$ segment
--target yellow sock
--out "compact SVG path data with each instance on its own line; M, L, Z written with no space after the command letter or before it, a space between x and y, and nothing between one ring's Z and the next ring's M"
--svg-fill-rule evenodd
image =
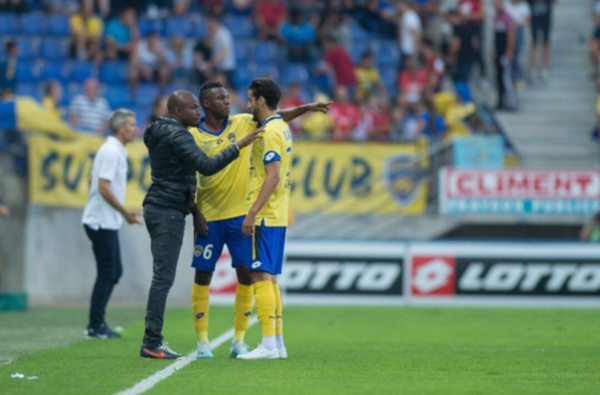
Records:
M282 314L283 308L281 295L280 290L278 283L273 283L273 285L276 301L276 307L275 311L276 319L276 335L281 336L283 335L283 323Z
M194 325L198 338L198 342L208 342L208 331L209 309L209 286L205 286L194 283L192 287L192 308L194 320Z
M254 284L254 288L256 300L257 315L262 327L262 336L275 336L275 310L276 304L273 283L270 281L261 281Z
M243 341L244 339L245 333L248 327L252 312L254 287L253 285L244 285L238 283L236 293L234 307L235 316L234 323L234 341Z

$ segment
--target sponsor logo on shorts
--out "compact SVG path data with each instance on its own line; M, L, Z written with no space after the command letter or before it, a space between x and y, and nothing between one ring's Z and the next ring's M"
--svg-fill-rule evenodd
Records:
M259 268L262 264L262 262L258 261L256 261L252 263L251 267L254 269Z

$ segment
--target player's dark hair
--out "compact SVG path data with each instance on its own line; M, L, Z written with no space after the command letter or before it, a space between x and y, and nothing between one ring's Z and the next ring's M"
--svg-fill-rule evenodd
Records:
M272 110L276 110L281 97L281 93L280 89L276 83L272 80L267 78L259 78L253 80L250 85L249 88L252 92L255 99L262 97L264 98L268 108Z
M210 90L218 88L224 88L223 84L221 82L213 80L209 80L207 81L206 81L200 86L199 95L200 102L202 103L202 101L208 99L208 94Z

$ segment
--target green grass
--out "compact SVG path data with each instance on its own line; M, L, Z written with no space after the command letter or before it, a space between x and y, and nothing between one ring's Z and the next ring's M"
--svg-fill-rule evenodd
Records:
M216 349L214 360L195 361L154 387L148 394L251 394L256 393L307 394L469 393L534 394L564 393L583 394L599 393L600 383L600 314L596 310L412 308L289 307L286 311L285 331L289 360L261 361L231 361L227 356L229 342ZM122 340L80 341L85 315L85 310L52 310L0 314L0 359L6 358L6 344L10 345L11 364L0 366L0 394L111 394L127 388L169 364L168 361L142 360L138 356L143 327L141 310L111 310L109 320L114 326L136 319L127 326ZM186 353L194 349L195 339L189 310L172 310L166 318L165 333L173 349ZM212 308L210 333L214 338L232 326L232 308ZM259 325L249 329L247 341L253 348L260 339ZM9 375L16 372L38 376L38 380L12 380ZM58 340L45 341L59 332Z

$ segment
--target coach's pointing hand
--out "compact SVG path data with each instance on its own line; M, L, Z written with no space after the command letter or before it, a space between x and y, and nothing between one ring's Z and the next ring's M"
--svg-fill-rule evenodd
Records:
M262 127L257 129L237 142L236 144L239 149L241 149L251 144L254 140L262 138L264 131L264 127Z

